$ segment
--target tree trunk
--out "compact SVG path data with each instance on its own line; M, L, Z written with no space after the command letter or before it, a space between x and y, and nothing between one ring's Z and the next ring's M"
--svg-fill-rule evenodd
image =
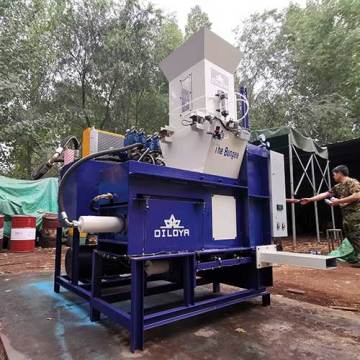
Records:
M91 127L90 121L87 115L86 108L86 89L85 85L86 79L86 69L83 69L83 71L81 75L81 79L82 97L82 109L85 119L87 127Z
M29 141L26 145L25 163L25 166L24 166L26 170L26 177L29 179L31 179L32 167L31 161L32 159L32 153L33 153L31 145Z

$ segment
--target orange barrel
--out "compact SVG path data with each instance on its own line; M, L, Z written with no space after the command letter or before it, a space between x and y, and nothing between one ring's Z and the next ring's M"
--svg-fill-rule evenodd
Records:
M10 247L10 251L17 252L29 252L33 251L35 247L36 231L36 217L32 216L24 215L13 215L11 224Z
M4 227L4 215L1 215L0 213L0 251L3 247L3 243Z
M41 229L40 245L41 247L46 248L55 247L56 245L56 232L58 225L59 227L58 215L55 213L47 213L43 215L42 230Z

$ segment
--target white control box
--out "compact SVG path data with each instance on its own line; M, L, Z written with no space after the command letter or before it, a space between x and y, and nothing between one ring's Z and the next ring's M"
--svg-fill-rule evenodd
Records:
M285 173L284 160L284 155L274 151L270 151L270 177L269 175L270 183L271 205L272 235L272 237L284 237L288 236L287 216L286 201Z

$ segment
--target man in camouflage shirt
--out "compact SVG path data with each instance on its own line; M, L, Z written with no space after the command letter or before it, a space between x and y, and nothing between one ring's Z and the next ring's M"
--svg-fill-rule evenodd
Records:
M305 205L311 202L322 200L327 198L334 197L331 201L331 206L340 206L342 211L344 233L353 246L356 255L360 256L360 184L358 180L349 177L349 171L346 165L340 165L332 170L333 178L337 184L330 190L310 198L305 198L301 199L301 204ZM360 263L358 263L353 266L360 267Z

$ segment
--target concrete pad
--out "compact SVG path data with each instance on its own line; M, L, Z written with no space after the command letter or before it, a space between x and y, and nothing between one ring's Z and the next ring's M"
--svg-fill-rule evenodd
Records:
M88 307L85 301L63 289L59 295L52 292L52 273L0 276L0 295L1 303L0 312L1 336L10 360L23 360L27 359L40 360L59 359L64 360L79 359L83 360L118 359L232 359L272 359L281 360L296 359L353 360L360 359L360 315L295 301L278 295L273 297L272 307L262 307L259 300L237 305L229 309L207 314L146 332L145 337L145 351L133 354L129 353L128 335L127 331L106 319L96 323L90 323L88 315Z

